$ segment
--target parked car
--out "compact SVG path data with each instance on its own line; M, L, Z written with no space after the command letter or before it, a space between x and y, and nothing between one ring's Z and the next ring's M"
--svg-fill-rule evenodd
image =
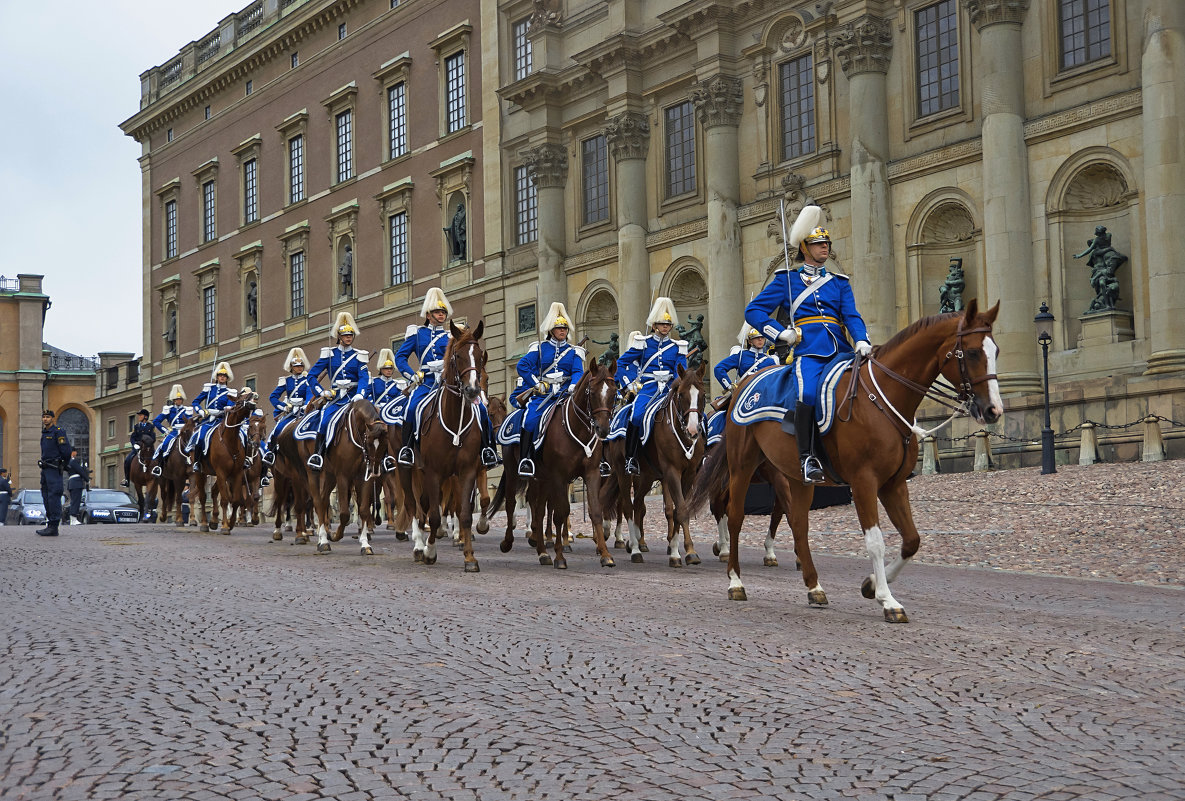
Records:
M40 490L23 489L17 491L11 498L7 520L10 524L27 525L44 525L46 521L46 514L43 499Z
M120 490L95 488L84 490L80 506L80 516L84 523L136 523L141 520L136 500L127 492Z

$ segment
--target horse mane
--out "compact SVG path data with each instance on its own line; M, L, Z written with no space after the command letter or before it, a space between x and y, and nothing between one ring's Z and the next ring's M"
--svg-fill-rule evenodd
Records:
M876 349L878 353L891 351L905 341L911 338L918 333L941 323L949 321L964 314L962 311L958 311L923 317L898 332Z

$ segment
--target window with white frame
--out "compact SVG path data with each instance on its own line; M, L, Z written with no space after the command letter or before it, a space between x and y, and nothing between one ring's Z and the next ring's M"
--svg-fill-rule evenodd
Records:
M514 168L514 201L515 223L515 245L521 245L536 241L538 233L537 187L530 177L528 167L524 165Z
M203 242L213 241L217 237L216 222L216 182L211 180L202 183L203 213L202 220Z
M390 258L390 282L392 286L409 281L409 257L407 219L406 210L389 216Z
M915 11L915 29L917 62L918 116L923 117L959 106L959 66L957 8L955 0L943 0Z
M1111 27L1110 0L1058 0L1061 62L1062 69L1069 69L1106 58L1111 55Z
M583 196L582 211L582 219L584 226L607 220L609 212L608 159L605 135L601 134L585 140L581 144L582 192Z
M466 127L466 91L465 68L465 52L462 50L445 58L445 73L446 81L445 90L446 106L445 129L446 133L451 133Z
M666 197L670 198L696 191L696 167L694 107L690 100L665 109Z
M337 156L336 164L337 184L353 177L352 140L352 110L348 109L339 113L335 117Z
M526 18L512 24L512 37L514 80L520 80L530 75L533 68L533 60L532 45L528 35L530 24L530 18Z
M204 347L216 343L216 287L208 286L203 289L203 334L202 341Z
M815 151L815 102L812 57L808 54L779 64L779 85L781 128L781 159L786 161Z
M164 207L164 237L165 241L164 254L165 259L175 258L178 254L177 231L177 202L174 198L165 202Z
M388 138L390 159L404 155L407 151L406 82L399 82L387 88Z
M244 223L250 223L258 221L259 217L258 200L258 192L257 159L252 158L243 163L243 189Z
M304 135L295 135L288 140L289 192L289 203L295 203L303 200L305 195L304 176Z
M303 251L298 251L290 254L290 296L291 300L290 311L290 317L294 318L305 314L305 255Z

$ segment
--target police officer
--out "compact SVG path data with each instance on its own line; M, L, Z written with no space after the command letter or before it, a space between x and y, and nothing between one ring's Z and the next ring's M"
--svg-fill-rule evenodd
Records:
M12 489L8 474L8 468L0 468L0 525L5 525L9 506L11 499Z
M63 516L63 520L68 520L70 525L77 525L81 523L79 513L83 490L89 478L89 470L85 464L79 460L77 448L71 450L70 460L66 467L67 476L67 487L70 497L70 504L69 513Z
M143 408L137 414L137 420L129 434L132 449L125 458L123 468L124 478L120 483L120 487L128 487L130 483L130 467L132 459L141 448L141 437L148 437L155 446L156 434L156 429L153 423L149 422L150 412Z
M687 341L669 338L677 314L673 303L669 297L660 297L655 300L647 320L651 333L645 337L636 332L631 336L629 348L618 358L617 375L619 385L634 390L636 394L625 436L626 474L638 475L640 471L637 455L641 445L642 428L647 409L660 402L677 374L678 367L687 368Z
M289 352L283 364L289 375L280 377L269 398L273 408L273 418L276 422L272 432L267 442L262 459L265 466L272 466L275 461L275 445L277 437L291 422L297 419L303 414L305 405L320 394L320 385L311 384L306 369L308 360L302 348L294 347Z
M806 206L795 221L787 241L798 267L792 270L789 265L775 271L771 281L746 308L745 321L771 339L794 347L794 368L797 381L798 401L795 411L795 427L805 483L823 482L825 476L815 451L817 429L815 411L816 395L822 370L835 356L854 351L847 334L856 340L854 350L862 356L868 356L872 350L865 323L857 309L848 277L823 266L832 253L829 233L823 226L825 213L817 206ZM779 307L789 312L790 327L783 326L773 315Z
M358 329L351 314L343 311L339 313L331 332L335 340L335 347L321 349L321 356L308 373L309 385L317 384L321 373L328 373L330 389L324 391L323 395L332 399L320 409L319 427L314 452L307 460L308 467L315 471L321 471L328 427L335 413L353 400L365 398L370 381L368 368L369 352L355 349L353 345Z
M585 350L568 342L570 328L569 315L561 302L553 302L540 328L540 333L548 337L545 341L532 343L528 351L518 362L516 388L511 395L511 403L526 409L520 441L520 458L518 474L524 477L534 477L536 473L535 444L542 418L548 410L574 389L584 372Z
M61 514L61 503L63 486L62 477L62 469L68 464L72 449L65 431L55 424L55 413L49 409L45 409L42 416L41 455L38 465L41 470L40 485L47 521L46 526L35 532L42 536L57 536Z
M154 464L151 470L152 475L160 477L162 473L162 465L168 456L181 428L189 418L191 409L185 402L185 392L180 384L174 384L169 394L172 403L164 405L161 412L152 422L155 429L166 435L154 452L153 457Z

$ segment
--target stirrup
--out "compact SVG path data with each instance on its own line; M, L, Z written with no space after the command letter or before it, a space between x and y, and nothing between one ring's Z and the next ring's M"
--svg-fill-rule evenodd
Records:
M598 470L600 477L605 478L609 477L611 474L611 466L607 461L603 460L599 464Z
M528 457L520 460L518 468L518 474L520 477L533 478L535 475L535 466L533 460Z
M481 455L481 460L484 467L493 467L497 465L498 461L496 453L493 448L486 446L482 448Z
M819 483L825 481L825 476L820 461L814 454L807 456L803 462L803 481L808 484Z
M275 455L273 451L268 450L261 457L263 464L270 467L275 464Z
M306 463L309 468L315 471L320 471L323 465L323 461L321 455L317 453L313 453L308 459Z
M158 477L162 475L162 470L160 465L154 465L151 471L151 474Z
M636 458L631 456L626 458L625 463L625 472L629 475L640 475L640 467Z
M128 479L123 479L120 483L121 488L122 487L129 487L130 483Z
M267 487L270 485L271 481L268 476L265 475L261 477L261 487Z
M389 455L385 456L380 465L380 471L384 473L394 472L397 468L397 464L395 459Z
M398 464L402 466L409 467L414 466L415 461L414 452L410 446L405 445L400 450L398 456Z

